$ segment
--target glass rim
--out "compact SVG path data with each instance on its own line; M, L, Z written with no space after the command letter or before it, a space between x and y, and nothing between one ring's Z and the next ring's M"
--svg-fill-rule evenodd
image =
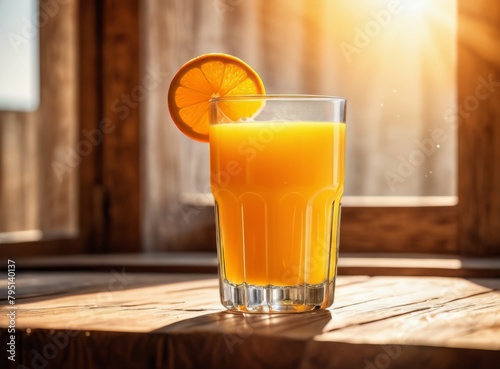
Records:
M230 101L255 100L264 100L287 101L310 101L327 102L331 102L346 103L347 99L342 97L325 95L303 94L250 94L248 95L237 95L214 97L210 99L211 103Z

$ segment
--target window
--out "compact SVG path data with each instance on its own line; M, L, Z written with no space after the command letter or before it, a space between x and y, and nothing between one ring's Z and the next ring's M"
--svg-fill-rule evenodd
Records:
M39 57L38 6L37 0L22 0L15 2L4 1L0 3L0 47L2 54L0 61L0 109L14 111L33 111L38 107L39 99Z
M12 99L7 99L2 91L0 114L0 242L31 241L44 239L73 238L78 234L78 197L77 188L78 172L77 163L79 156L76 138L78 126L77 105L77 87L75 5L69 2L41 7L38 12L38 1L2 2L1 17L6 17L8 21L2 23L2 42L8 41L2 45L2 71L2 77L9 77L1 89L11 94ZM14 62L10 57L20 58ZM38 87L38 74L41 81ZM20 67L27 67L23 72Z
M305 1L208 2L190 1L179 4L168 0L155 5L148 3L144 16L148 25L142 37L150 40L145 53L146 65L157 60L172 74L186 61L199 54L216 51L231 53L244 59L259 72L269 93L302 93L339 95L348 98L348 160L343 227L347 229L342 242L352 244L347 250L368 251L402 251L429 251L439 244L442 252L456 252L455 232L456 202L456 121L444 118L446 112L455 111L457 96L456 69L457 0L408 2L368 1L325 1L311 5ZM167 120L156 117L169 117L164 98L169 84L166 80L162 87L150 92L143 115L146 126L146 186L153 201L145 200L147 209L144 224L147 243L152 248L174 247L175 243L203 244L214 235L203 230L193 239L194 230L212 228L211 213L204 208L212 202L209 187L208 146L188 140ZM401 239L398 247L388 247L387 237L397 239L399 232L391 228L404 213L408 222L418 221L423 208L400 207L430 205L427 212L437 218L415 225L411 244ZM436 222L450 224L439 239L429 243L425 236ZM355 230L366 220L375 224L373 238L358 237ZM381 214L373 206L393 207ZM367 210L348 208L348 205L365 206ZM426 250L414 248L425 241ZM158 173L169 173L168 178L160 178Z
M307 1L199 1L148 0L55 2L43 0L39 13L54 5L46 24L40 27L40 104L37 112L0 111L0 255L7 256L47 253L104 252L131 252L165 250L215 250L213 213L207 193L206 164L192 158L206 156L206 147L188 142L169 121L165 97L170 79L182 62L199 53L222 50L242 57L259 71L270 91L349 94L345 81L355 77L338 73L338 65L347 61L341 49L316 48L316 43L329 43L317 28L318 22L306 21L303 27L291 26L294 13L310 19L322 17L333 28L331 13L342 7L344 13L354 11L352 2L320 0L313 10ZM341 251L433 253L476 255L498 255L500 251L500 208L498 164L500 160L500 71L496 45L500 35L498 14L494 0L479 3L461 2L401 1L409 12L428 14L427 23L419 24L418 18L395 17L388 7L389 1L369 0L357 3L369 4L383 18L384 9L392 14L388 28L404 23L421 31L440 29L449 41L431 38L413 51L433 45L441 52L435 61L442 71L420 69L420 73L434 78L422 78L418 91L444 89L421 102L421 106L434 106L431 110L413 107L423 125L407 137L405 147L390 154L382 161L374 160L359 164L379 177L378 191L356 181L350 185L357 204L343 207ZM390 86L378 107L371 100L370 113L380 108L376 124L396 125L394 114L406 87ZM408 160L417 147L426 157L393 193L384 176L385 171L398 171L399 155ZM450 124L453 132L430 156L427 138L437 143L435 119ZM60 181L52 163L67 164L69 149L88 149L77 164L62 172L64 180ZM373 13L365 11L358 14L352 24L365 28L374 18ZM365 55L392 32L381 33L360 53L351 54L352 58ZM447 200L431 207L427 197L458 195L458 206ZM289 48L278 36L283 29L300 42L298 48ZM317 59L322 61L338 85L333 85L315 69ZM420 200L411 206L391 206L409 197ZM366 105L358 95L350 97L351 107ZM347 28L347 36L337 35L337 41L350 40L356 30ZM208 14L215 19L211 24L201 19ZM386 146L382 134L372 139ZM378 67L365 61L362 69ZM381 82L373 80L372 86L386 86Z

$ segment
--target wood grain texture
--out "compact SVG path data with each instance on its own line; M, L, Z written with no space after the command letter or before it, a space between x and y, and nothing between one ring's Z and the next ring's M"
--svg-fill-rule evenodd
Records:
M56 14L41 28L40 37L40 79L41 89L39 117L39 131L40 147L39 151L40 161L37 168L40 178L40 206L39 210L42 230L55 233L66 232L70 235L76 235L78 231L78 198L77 194L78 166L84 156L77 142L78 122L77 97L77 33L76 2L72 1L59 8ZM64 173L56 170L54 165L61 165L65 167ZM45 0L39 3L42 11L50 1Z
M94 252L102 252L104 248L104 199L102 165L102 156L104 136L102 129L102 86L101 69L102 51L99 37L101 28L98 24L101 20L96 1L78 1L78 27L79 63L78 67L79 87L79 132L78 141L89 141L89 136L94 140L92 152L83 159L79 167L79 235L80 241L87 251Z
M38 137L38 114L34 112L13 112L1 111L0 117L0 232L9 232L27 230L40 229L39 204L39 174L37 170L39 141Z
M128 252L140 250L140 169L140 105L144 98L144 89L140 80L139 5L139 0L105 0L102 6L102 72L103 106L101 119L106 128L103 144L102 170L103 176L103 193L105 204L104 222L107 251L114 252Z
M342 207L340 242L340 251L345 252L390 252L413 253L457 253L457 228L458 208L451 206L441 207Z
M218 300L218 281L213 275L132 274L120 269L107 273L18 273L16 293L19 364L30 365L37 358L45 363L45 368L169 368L190 367L219 368L223 367L246 368L325 368L334 367L357 368L373 367L410 368L493 368L500 358L500 279L481 279L351 276L338 278L334 308L326 310L293 315L236 314L223 310ZM5 322L1 321L0 336L6 336ZM6 287L1 288L4 305ZM0 306L2 315L9 306Z
M205 154L202 162L196 159L198 151L207 150L207 144L194 144L178 130L171 120L165 100L170 80L185 61L203 53L195 50L205 47L196 35L202 38L213 30L203 30L203 22L199 23L196 19L212 9L214 4L207 2L159 0L142 2L141 50L143 54L142 73L143 78L151 78L152 71L156 71L154 81L147 90L141 117L144 121L142 146L143 158L142 184L144 189L141 199L143 247L145 251L159 251L166 250L215 251L215 229L213 207L193 206L182 201L183 192L191 190L183 186L186 176L198 176L208 172ZM202 183L196 191L208 191L208 183L197 181Z
M458 73L459 77L458 92L459 109L458 113L459 151L459 160L460 234L459 238L461 252L468 255L500 255L500 173L498 169L500 165L500 57L498 53L500 46L500 6L495 0L483 0L472 2L465 0L459 0L459 22Z

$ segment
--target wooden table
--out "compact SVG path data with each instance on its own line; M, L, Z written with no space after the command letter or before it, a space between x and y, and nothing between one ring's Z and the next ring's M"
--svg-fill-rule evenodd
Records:
M8 362L0 368L45 368L142 368L353 368L357 369L408 368L497 368L500 361L500 279L472 279L429 277L394 277L342 276L338 278L334 308L302 314L276 315L241 314L224 311L218 300L218 282L214 274L163 274L130 273L123 269L106 272L18 272L16 278L16 306L8 305L6 299L7 282L3 279L1 287L1 328L2 344L8 336L8 321L4 317L14 309L16 313L16 363ZM1 351L1 361L6 358L5 345Z

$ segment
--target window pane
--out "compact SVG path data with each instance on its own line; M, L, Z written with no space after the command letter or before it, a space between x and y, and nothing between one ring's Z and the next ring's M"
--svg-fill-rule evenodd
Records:
M335 1L335 7L341 6L336 12L331 12L333 19L330 33L335 34L335 42L339 47L336 59L340 63L335 67L339 73L338 91L349 98L349 116L348 153L346 195L370 196L391 195L422 196L446 196L455 195L456 179L456 134L453 121L448 119L449 112L454 111L457 99L456 64L456 0L433 1L429 0L411 1L402 1L400 6L393 8L389 6L391 2L370 0L358 2L346 1Z
M8 40L9 32L18 32L29 41L40 39L40 49L36 48L36 59L40 61L40 83L41 89L40 104L36 110L31 112L10 111L0 110L0 243L5 242L35 240L41 238L73 237L78 231L78 200L77 183L79 166L84 157L81 143L77 142L78 127L77 104L77 82L76 1L63 3L43 2L39 16L22 15L15 20L8 17L4 12L6 8L0 10L1 18L7 17L7 23L13 25L6 28L1 26L0 40ZM18 66L1 64L2 73L11 74L15 76L19 73ZM25 34L26 27L33 26L33 19L40 19L40 29L32 29ZM0 5L26 3L15 1L2 1ZM38 0L29 4L38 8ZM20 50L28 45L20 44ZM7 89L12 92L12 83ZM0 62L4 63L3 53ZM5 47L12 48L10 43Z
M32 111L37 109L39 102L39 50L38 11L38 0L19 0L15 1L0 1L0 48L2 57L0 59L0 110Z
M348 156L345 196L369 199L376 197L399 197L391 205L401 204L401 197L455 196L456 178L456 113L456 42L457 0L427 0L390 1L382 0L317 0L313 3L305 0L243 1L149 0L146 7L143 39L146 44L145 65L159 63L167 69L171 78L184 62L200 54L212 52L225 52L241 58L250 64L262 77L268 93L295 93L337 95L348 98ZM160 88L150 92L144 112L147 153L145 195L152 210L145 222L148 235L162 228L162 234L178 234L192 229L202 204L210 203L208 145L190 140L177 130L170 120L165 100L169 79ZM187 203L200 207L186 217L182 205ZM159 227L154 225L155 219L162 219ZM413 200L412 205L423 205L418 201ZM158 173L164 173L160 183Z
M178 66L189 58L205 52L222 51L235 54L247 61L259 72L269 93L304 93L338 95L348 98L348 153L346 195L357 196L446 196L455 195L456 177L456 145L454 123L449 117L456 104L456 0L433 1L429 0L392 2L375 0L363 1L337 0L316 2L317 6L309 6L306 1L238 2L218 9L212 2L196 2L196 7L179 9L182 24L177 24L176 35L179 40L168 52L176 56ZM202 193L208 182L208 148L179 135L181 146L181 158L199 158L182 166L182 186L187 192ZM184 21L192 18L192 23Z

